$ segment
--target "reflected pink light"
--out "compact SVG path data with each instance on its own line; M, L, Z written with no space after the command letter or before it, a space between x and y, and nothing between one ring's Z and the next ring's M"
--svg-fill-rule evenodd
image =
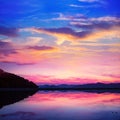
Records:
M81 107L94 107L98 105L103 105L104 103L104 106L109 105L110 107L112 106L119 105L120 101L120 95L118 94L105 93L101 94L93 93L75 92L40 92L36 94L31 97L32 98L27 99L27 102L29 102L29 104L43 104L49 106L57 106L55 107L62 106L70 107L71 106L76 107L80 106Z

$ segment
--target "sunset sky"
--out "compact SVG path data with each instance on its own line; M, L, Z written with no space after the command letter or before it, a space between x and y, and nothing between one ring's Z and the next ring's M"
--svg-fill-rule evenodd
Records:
M120 82L120 6L120 0L0 0L0 68L6 71L20 75L38 84L78 84L91 83L102 82L106 83L111 82Z

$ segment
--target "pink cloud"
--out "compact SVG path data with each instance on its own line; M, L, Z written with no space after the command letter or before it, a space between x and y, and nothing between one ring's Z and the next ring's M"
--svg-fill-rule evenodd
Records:
M29 80L34 82L39 85L44 84L57 84L55 85L60 84L81 84L94 83L101 82L106 83L110 83L115 81L108 81L98 78L100 79L95 79L89 78L91 79L87 78L74 78L76 77L64 78L65 79L61 78L56 78L52 76L48 76L36 75L22 75L24 78L29 79ZM116 80L115 82L117 82Z

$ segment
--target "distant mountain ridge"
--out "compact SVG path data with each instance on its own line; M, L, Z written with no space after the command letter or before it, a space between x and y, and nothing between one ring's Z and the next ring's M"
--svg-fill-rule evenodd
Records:
M74 89L72 90L77 89L75 90L79 89L77 90L82 89L120 89L120 83L111 83L107 84L101 83L93 83L89 84L77 85L69 85L65 84L55 85L40 85L39 88L42 89L54 89L52 90L56 89L60 90L58 89L64 89L62 90L67 89L69 90L70 88L71 90Z
M39 87L37 85L32 82L31 82L28 80L14 74L6 72L1 69L0 70L0 89L7 88L16 88L14 89L19 88L28 88L32 89L30 88L35 89L33 88L37 89Z
M33 88L41 90L78 90L82 89L80 90L87 89L98 89L96 90L101 89L120 89L120 83L111 83L107 84L101 83L95 83L79 85L69 85L65 84L53 85L39 85L39 87L35 84L32 82L31 82L28 80L14 74L6 72L1 69L0 70L0 89L7 88L31 88L29 89Z

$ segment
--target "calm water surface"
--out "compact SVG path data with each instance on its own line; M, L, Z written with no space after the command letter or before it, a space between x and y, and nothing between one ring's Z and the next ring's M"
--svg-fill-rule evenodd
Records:
M39 91L33 95L20 101L9 105L3 106L0 110L0 120L120 120L120 93L92 93L75 91L73 92L68 91L66 92L54 91L56 92L44 91Z

